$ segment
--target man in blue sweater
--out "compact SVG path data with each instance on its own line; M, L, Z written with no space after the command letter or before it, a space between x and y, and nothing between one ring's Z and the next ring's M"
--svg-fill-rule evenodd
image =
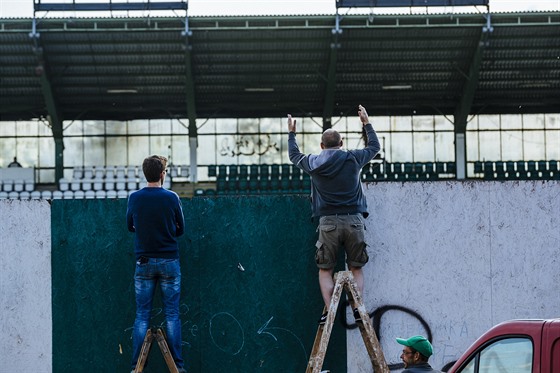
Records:
M352 272L360 292L363 293L364 281L362 269L369 259L366 249L364 234L365 227L363 219L367 217L367 202L362 190L360 175L362 167L374 158L381 148L375 131L369 121L367 112L363 106L359 104L358 115L367 136L367 145L364 149L354 150L342 150L343 142L339 133L333 129L328 129L321 135L321 153L317 155L300 153L296 139L296 121L288 114L289 145L289 157L291 162L311 176L311 186L312 216L319 218L318 235L315 258L319 271L319 284L325 305L329 308L334 287L333 274L339 248L344 245L348 267ZM325 324L327 312L320 317L319 324ZM360 322L358 311L354 309L354 317Z
M135 277L136 311L136 317L133 329L133 346L132 369L135 370L145 335L149 327L152 304L156 287L158 283L161 291L166 321L166 331L169 348L179 372L185 372L181 349L182 341L179 308L181 281L181 276L177 238L183 234L185 225L181 202L177 194L162 187L166 172L167 158L155 155L144 159L142 167L147 183L146 187L129 195L126 217L128 230L135 233L134 246L136 261Z

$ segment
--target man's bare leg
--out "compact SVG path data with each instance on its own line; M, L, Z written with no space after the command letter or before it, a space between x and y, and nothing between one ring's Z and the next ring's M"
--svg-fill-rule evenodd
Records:
M327 309L329 308L334 288L334 283L333 276L334 268L330 269L323 269L319 268L319 283L321 291L322 296Z
M362 267L355 267L349 266L349 270L350 269L352 273L357 286L360 293L361 298L364 299L363 291L364 289L364 277Z

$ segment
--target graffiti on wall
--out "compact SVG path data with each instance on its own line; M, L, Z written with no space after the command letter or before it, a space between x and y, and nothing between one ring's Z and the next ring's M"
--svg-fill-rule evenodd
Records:
M273 142L269 134L260 134L258 135L236 135L226 136L222 138L219 150L220 155L233 157L242 156L252 156L254 155L261 156L265 154L273 154L278 153L280 149L276 142Z

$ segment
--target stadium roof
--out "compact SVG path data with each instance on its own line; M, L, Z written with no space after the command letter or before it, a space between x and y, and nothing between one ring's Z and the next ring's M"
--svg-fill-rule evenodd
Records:
M560 12L491 14L489 23L487 14L394 15L351 15L340 17L337 29L335 15L298 16L209 17L169 18L38 19L35 30L31 19L0 19L0 120L23 120L55 114L65 120L90 119L122 120L144 118L217 118L281 117L286 115L326 117L353 114L360 102L374 115L455 114L461 110L471 113L560 113Z

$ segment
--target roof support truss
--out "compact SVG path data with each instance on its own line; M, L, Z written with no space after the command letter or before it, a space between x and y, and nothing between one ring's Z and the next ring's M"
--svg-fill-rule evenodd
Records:
M185 88L186 96L187 114L189 121L189 125L188 127L189 131L190 168L191 181L196 182L197 180L197 153L198 137L196 121L197 118L196 105L194 83L192 67L192 52L191 54L192 47L190 43L189 38L192 34L188 27L188 16L185 19L185 30L181 33L185 41L184 45L185 49Z
M332 117L334 109L336 82L336 70L338 49L340 48L339 35L341 35L342 31L339 27L339 15L337 14L336 28L332 30L333 37L330 47L330 55L327 76L326 88L324 97L325 99L323 109L323 131L324 131L332 127Z
M482 60L482 56L484 49L488 44L488 36L493 30L490 24L490 14L487 14L487 25L481 29L481 34L479 42L475 51L471 62L469 71L464 84L461 99L456 108L454 114L455 150L455 154L457 174L457 179L464 179L466 176L466 166L467 162L466 151L466 130L468 115L471 111L472 105L479 79L480 68Z
M35 69L35 73L39 80L47 111L49 123L52 131L55 144L55 180L58 182L63 176L64 167L63 156L64 147L63 138L63 128L62 123L63 119L59 112L58 107L49 77L46 62L44 56L43 49L40 44L40 34L36 32L35 19L33 19L33 24L32 31L29 35L33 43L33 50L37 60L37 65Z

